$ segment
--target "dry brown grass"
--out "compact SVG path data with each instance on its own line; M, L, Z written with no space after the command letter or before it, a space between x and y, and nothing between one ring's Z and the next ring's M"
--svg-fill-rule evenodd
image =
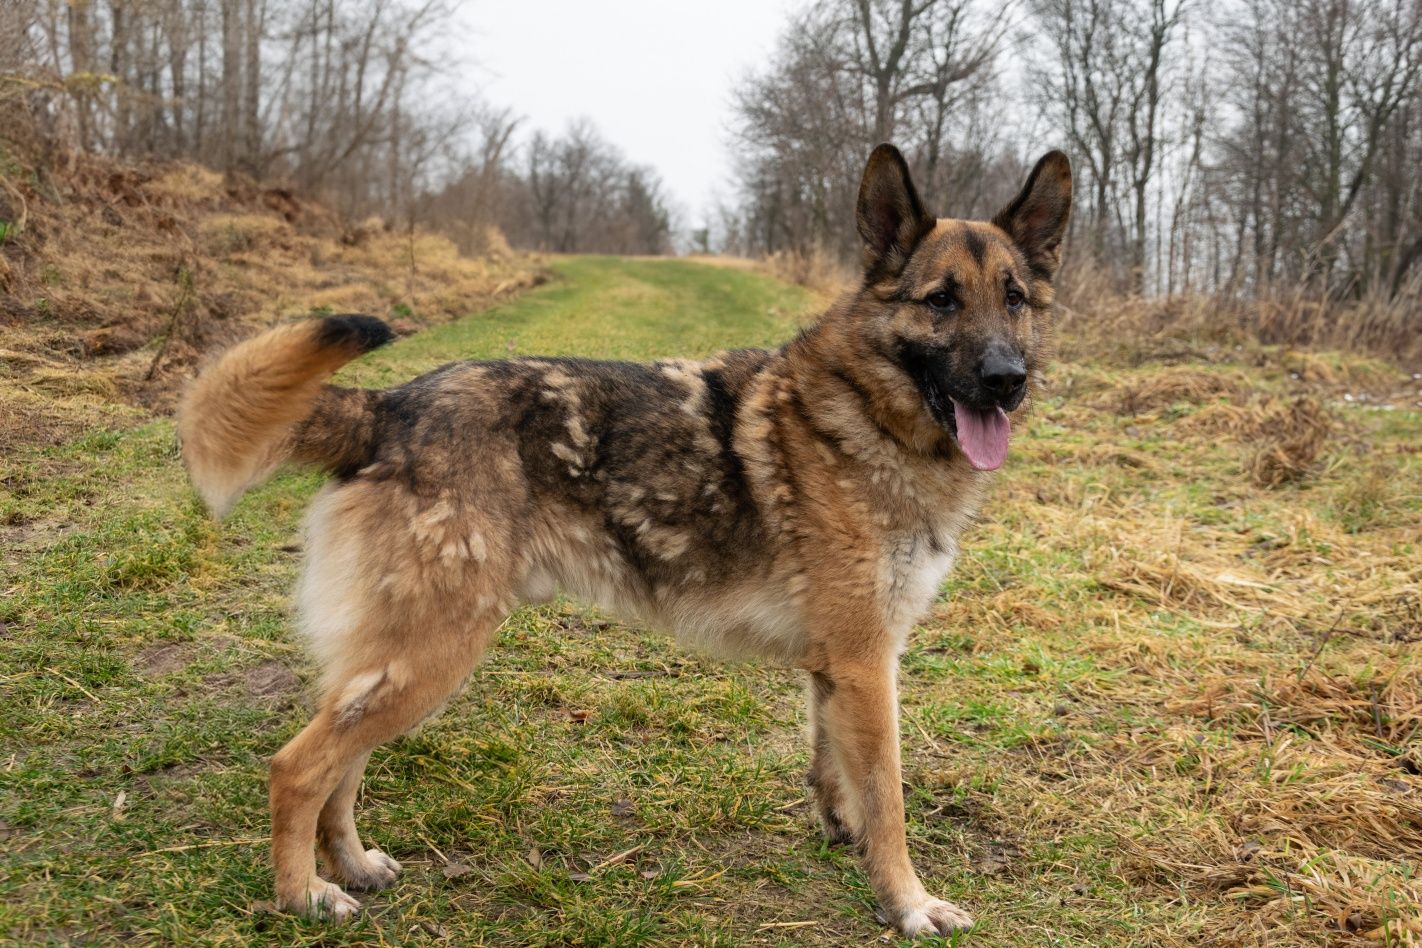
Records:
M858 275L853 268L823 249L817 248L809 252L789 251L779 251L771 254L759 261L762 270L780 280L806 288L823 300L832 300L853 283Z
M1422 475L1412 431L1389 411L1339 401L1336 385L1357 373L1345 358L1333 373L1295 371L1290 357L1261 370L1204 364L1111 371L1097 366L1065 365L994 511L994 520L973 544L961 590L942 606L942 629L970 629L972 655L952 684L962 704L1010 699L972 679L973 668L1027 668L1009 678L1016 717L1048 722L1016 748L974 748L966 772L995 767L1002 785L976 802L980 815L1083 879L1082 889L1118 884L1098 917L1140 927L1120 943L1241 945L1422 944L1422 554ZM1417 417L1422 389L1395 370L1387 382ZM1108 908L1112 897L1133 902L1132 922ZM1140 914L1151 892L1161 908Z
M1260 297L1247 299L1195 292L1148 298L1118 291L1113 280L1089 261L1070 257L1059 279L1060 335L1066 357L1137 364L1144 361L1213 358L1240 347L1273 346L1322 351L1369 354L1412 367L1422 367L1422 285L1404 287L1396 297L1376 296L1353 300L1322 301L1300 288L1277 288Z
M1127 383L1114 390L1113 399L1117 412L1124 415L1136 415L1163 410L1182 402L1197 405L1210 405L1222 399L1239 399L1246 395L1250 386L1245 376L1240 372L1221 373L1186 367L1165 368L1138 381Z
M205 353L281 320L318 312L361 311L383 316L405 333L482 308L542 279L543 263L490 237L488 254L466 258L446 238L373 219L346 225L324 208L281 189L228 179L208 169L184 163L126 164L78 156L72 169L50 169L26 186L27 226L0 246L0 383L13 401L14 429L30 428L38 438L71 407L75 429L93 419L72 398L95 393L162 411ZM23 397L25 392L42 397L36 405Z
M1335 423L1330 412L1318 398L1301 395L1286 407L1270 412L1257 423L1261 441L1251 456L1248 466L1250 476L1257 485L1271 488L1298 481L1311 472Z

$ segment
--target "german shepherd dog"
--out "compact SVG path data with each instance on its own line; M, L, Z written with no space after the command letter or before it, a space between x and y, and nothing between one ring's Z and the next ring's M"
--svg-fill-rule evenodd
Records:
M882 912L905 935L945 934L972 926L965 911L924 891L906 850L895 675L911 627L934 597L1040 378L1072 188L1069 161L1058 151L1041 158L1018 195L990 222L935 219L925 212L900 151L887 143L872 151L857 199L857 226L865 246L864 279L793 340L774 351L738 349L702 362L670 360L646 365L554 357L455 362L387 391L349 389L323 384L341 364L391 339L386 325L368 316L335 316L279 327L230 349L192 384L179 411L179 435L191 481L217 516L285 461L312 465L333 475L308 512L305 568L296 593L300 622L324 674L316 716L271 762L270 796L276 900L282 910L340 920L360 910L348 892L391 886L400 865L360 841L352 808L371 750L418 725L457 692L512 609L566 592L726 654L760 656L807 672L812 761L808 777L826 836L857 845Z

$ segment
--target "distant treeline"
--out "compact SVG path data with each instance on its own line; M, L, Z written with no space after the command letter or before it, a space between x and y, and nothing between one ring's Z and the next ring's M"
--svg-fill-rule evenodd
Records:
M540 133L515 146L520 118L447 91L456 62L442 43L457 6L445 0L5 0L0 3L0 140L62 160L64 153L89 152L128 158L182 158L263 180L285 181L303 192L320 195L348 215L377 214L392 222L418 219L454 230L467 245L480 246L492 224L518 245L560 251L659 253L671 249L672 218L657 175L630 163L586 124L576 124L556 139Z
M1119 288L1149 294L1206 292L1244 299L1292 292L1330 300L1416 301L1422 294L1422 8L1420 0L828 0L808 0L791 18L771 59L735 88L735 191L708 226L688 236L691 247L748 254L857 254L852 201L864 158L877 141L895 141L907 153L928 203L943 214L983 215L1005 200L1030 160L1050 146L1064 147L1076 163L1078 194L1071 255ZM476 249L495 226L515 245L559 251L657 253L671 251L677 224L657 174L625 158L585 122L552 136L532 132L522 117L449 91L459 59L446 47L456 9L449 0L6 0L0 3L0 141L30 134L49 152L185 158L321 195L347 214L436 225Z
M1153 293L1202 291L1251 296L1299 287L1333 299L1417 297L1422 279L1422 4L1414 0L1022 0L815 0L792 17L769 64L741 84L737 96L738 197L722 210L719 227L728 246L749 254L826 251L847 259L857 252L852 213L857 170L874 142L893 140L905 148L927 200L942 214L981 215L1003 201L1031 158L1052 146L1065 148L1075 160L1078 195L1071 254L1091 261L1119 287Z

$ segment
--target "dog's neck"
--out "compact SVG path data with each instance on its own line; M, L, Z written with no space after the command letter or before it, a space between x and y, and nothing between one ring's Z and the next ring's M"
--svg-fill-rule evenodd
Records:
M873 432L907 457L948 464L961 457L947 433L932 419L912 381L904 374L892 353L876 348L855 325L854 296L848 294L782 349L789 377L806 411L822 430L858 440Z

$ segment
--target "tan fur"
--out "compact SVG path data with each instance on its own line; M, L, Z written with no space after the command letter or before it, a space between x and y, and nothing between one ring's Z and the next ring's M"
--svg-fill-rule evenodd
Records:
M178 433L191 480L208 507L221 518L246 489L268 477L289 454L291 428L310 415L325 378L362 352L357 347L323 345L319 340L320 321L310 321L277 328L231 348L188 388L177 412Z
M923 220L901 159L880 149L867 170L860 227L873 253L865 284L836 303L813 327L780 350L731 352L704 363L670 361L649 367L552 359L453 364L384 394L318 388L320 379L350 353L309 324L276 331L228 354L194 386L183 412L184 450L198 488L218 511L286 456L321 464L340 475L315 501L308 519L307 563L297 594L303 629L324 672L316 718L272 760L271 798L277 902L285 910L344 918L360 907L344 890L388 886L399 867L389 856L361 847L351 810L370 750L424 720L456 692L511 609L564 591L726 654L760 656L808 671L813 758L810 775L826 835L858 844L881 910L905 934L946 934L972 925L963 911L924 892L905 842L897 715L897 665L913 623L926 610L958 551L958 538L982 502L991 474L973 468L936 400L938 376L924 381L914 347L936 354L932 370L965 399L984 376L974 353L1006 345L1023 356L1029 390L1045 354L1053 268L1071 182L1063 157L1044 159L1017 203L994 224ZM922 300L949 285L962 303L950 320ZM1019 419L1031 403L1021 386L1005 405ZM1017 285L1026 297L1020 306L1003 302ZM317 875L318 850L329 878Z

